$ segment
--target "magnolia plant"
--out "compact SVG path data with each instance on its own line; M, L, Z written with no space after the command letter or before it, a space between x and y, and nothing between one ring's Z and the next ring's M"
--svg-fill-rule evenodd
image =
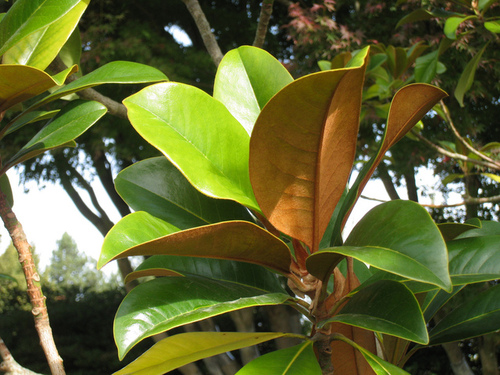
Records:
M135 211L118 222L105 238L98 267L118 258L139 255L149 256L128 278L150 277L124 297L115 317L114 332L120 359L142 339L191 323L244 308L285 304L297 309L313 326L308 336L284 332L194 332L175 334L158 342L144 354L116 374L162 374L196 360L287 336L303 340L298 346L267 353L244 366L237 374L404 374L402 367L411 354L420 348L479 335L499 329L500 286L495 286L463 303L430 329L429 321L465 284L489 281L500 277L499 240L500 224L493 222L436 225L423 207L411 201L391 201L377 206L359 221L347 238L341 237L344 224L365 185L386 152L414 126L446 93L428 84L405 85L393 97L379 149L348 187L355 157L365 72L369 69L370 49L360 50L345 67L316 73L294 80L280 62L261 49L246 46L230 51L219 65L212 96L192 86L171 82L154 84L124 100L130 121L138 133L165 155L136 163L119 173L115 181L117 191Z

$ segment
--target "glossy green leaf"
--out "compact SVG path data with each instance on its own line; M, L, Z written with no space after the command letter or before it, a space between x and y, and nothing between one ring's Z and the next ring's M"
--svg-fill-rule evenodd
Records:
M427 323L434 317L435 313L441 309L449 300L462 290L464 286L460 285L461 286L454 286L452 293L447 293L446 291L438 289L430 291L425 295L425 298L421 305L422 310L424 314L424 318Z
M11 208L13 207L14 203L14 201L11 186L7 175L5 174L4 174L0 176L0 189L1 191L6 197L7 202Z
M31 106L29 110L34 109L55 100L84 89L104 84L132 84L153 82L162 81L166 81L167 77L160 71L155 68L142 64L124 61L113 61L89 73L57 90Z
M114 323L114 333L120 359L137 343L145 338L179 326L247 307L282 304L292 299L289 295L281 293L267 293L262 290L226 281L220 281L202 277L192 275L184 277L167 277L152 280L136 287L125 297L117 311Z
M183 173L193 186L203 193L215 198L231 199L260 212L251 187L248 172L249 136L239 123L229 112L222 103L195 87L177 83L160 83L146 88L124 100L130 121L140 135L157 148Z
M262 343L263 342L282 337L293 336L285 333L263 332L255 333L233 332L189 332L175 335L162 340L157 343L137 359L119 371L114 373L114 375L160 375L169 372L189 363L208 357L219 354Z
M248 263L220 259L198 258L183 256L176 256L159 255L149 257L135 269L136 270L127 276L127 282L137 277L152 276L173 276L166 272L173 271L179 276L186 274L193 274L223 281L229 281L249 286L270 292L286 293L281 284L281 282L277 275L263 267Z
M118 241L108 240L109 233L105 240L98 264L99 268L113 259L136 255L177 255L235 260L257 264L286 275L289 273L291 258L289 250L285 243L265 230L252 223L241 221L230 221L199 227L178 232L126 249ZM128 236L128 230L116 234L118 239Z
M346 257L351 257L356 259L378 269L398 275L402 277L420 282L427 283L443 287L442 281L429 269L411 257L398 251L387 248L371 246L360 247L346 246L323 249L307 258L307 268L311 274L322 280L326 280L332 273L334 268Z
M164 157L156 157L139 162L121 171L115 179L116 190L128 205L136 211L145 211L181 229L185 229L208 224L236 219L252 221L253 220L246 208L233 201L216 199L207 196L197 191L169 160Z
M486 49L488 45L488 42L467 64L465 68L460 77L454 92L454 95L462 108L464 106L463 99L465 94L471 87L474 80L475 73L478 65L483 53Z
M496 21L488 21L484 23L484 27L488 30L493 33L500 33L500 22Z
M78 26L76 27L71 34L68 39L59 52L59 56L66 66L70 66L81 63L80 61L82 50L82 43L80 34Z
M53 110L51 111L32 111L21 117L10 125L8 129L5 133L5 136L19 129L28 124L36 122L53 118L60 110Z
M483 236L491 236L500 235L500 222L494 221L480 221L476 219L479 223L474 223L469 220L465 224L475 225L476 224L481 226L472 230L465 232L458 236L458 238L480 237Z
M254 128L250 143L250 176L255 195L264 214L274 227L286 234L305 243L312 251L316 251L334 210L343 193L347 183L355 156L364 73L367 62L368 48L365 48L354 57L353 66L338 70L330 70L309 75L301 78L288 85L270 100L261 113Z
M67 105L45 126L15 155L6 163L5 170L19 163L46 151L63 145L73 140L80 135L101 118L107 111L106 107L100 103L93 101L76 100Z
M345 243L346 246L375 247L380 247L393 250L407 256L429 270L436 276L438 281L431 283L450 291L452 286L448 269L448 258L446 245L439 230L426 210L416 202L395 200L382 204L374 208L364 216L351 232Z
M313 342L309 341L303 343L292 347L271 352L255 359L242 368L236 375L253 375L257 374L278 375L321 375L321 369L316 358L313 348Z
M81 0L65 14L54 22L46 26L27 36L14 45L7 51L3 54L3 63L10 64L14 64L29 65L44 70L52 62L68 39L77 25L90 0Z
M34 33L56 22L63 17L75 7L79 5L82 0L18 0L12 6L0 22L0 55L2 55L13 46Z
M435 77L437 73L438 64L438 60L439 56L438 51L434 51L416 59L415 71L414 73L416 82L425 83L430 83Z
M179 228L146 212L139 211L128 215L123 218L116 224L112 228L107 234L104 240L99 260L96 267L100 268L113 259L114 256L136 246L168 235L176 232L180 230Z
M491 287L486 291L475 296L456 308L442 319L430 332L430 345L437 345L442 343L462 340L493 332L500 329L500 285L496 285Z
M256 120L262 109L272 97L285 86L293 81L292 77L282 64L266 51L255 47L247 46L242 46L227 53L219 64L215 80L213 97L223 103L229 111L241 124L250 135Z
M460 24L465 21L469 19L474 19L478 17L476 16L467 16L463 17L449 17L445 22L444 28L444 32L447 37L448 38L454 40L456 39L456 32Z
M477 226L469 224L453 223L441 223L437 225L445 241L446 242L450 241L454 239L460 235L468 231L479 228Z
M495 236L491 236L473 237L455 240L448 243L449 261L449 268L452 279L453 285L460 285L491 280L500 279L500 235Z
M0 67L0 112L12 107L17 104L34 97L42 93L51 88L60 84L59 80L36 68L20 65L6 65L2 64ZM76 70L76 66L59 74L64 74L64 78L71 74Z
M361 346L341 335L334 335L334 339L343 341L347 343L357 349L363 356L375 373L377 375L409 375L406 371L388 362L383 360L379 357L369 351L365 349Z
M386 280L377 282L360 289L353 295L337 315L318 324L320 328L331 322L338 322L374 331L391 335L422 344L426 344L429 339L425 322L417 300L411 291L406 287L400 283Z

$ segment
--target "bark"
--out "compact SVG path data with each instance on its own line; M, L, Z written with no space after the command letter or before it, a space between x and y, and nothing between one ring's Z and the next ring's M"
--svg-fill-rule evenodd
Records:
M300 314L291 307L283 305L268 306L266 310L268 317L270 326L272 331L277 332L302 333L302 326L300 322ZM284 349L299 344L301 340L296 338L285 337L287 338L281 338L276 340L277 349Z
M418 195L415 178L415 172L413 167L409 167L408 171L405 171L404 176L406 184L408 197L410 201L418 202Z
M261 48L263 47L268 28L268 26L272 13L274 0L263 0L262 2L260 15L256 33L254 41L253 46Z
M496 354L496 339L497 333L493 333L491 334L485 335L478 338L479 352L482 368L482 375L499 375L500 373L499 366Z
M393 182L391 177L386 166L383 162L379 164L378 168L378 172L379 176L382 181L387 192L391 200L395 200L400 199Z
M11 354L9 350L2 339L0 337L0 354L2 361L0 364L0 372L5 372L5 375L42 375L32 371L23 367L17 363Z
M471 175L465 174L465 187L467 195L468 196L475 198L477 197L479 189L479 181L476 175ZM479 205L475 203L468 203L466 206L466 220L474 218L478 216L478 209Z
M216 66L218 66L223 57L222 51L221 51L211 27L198 1L196 0L183 0L183 1L194 20L201 35L203 41L207 50L210 55Z
M450 343L446 343L442 345L448 357L453 371L455 375L472 375L474 374L466 360L459 346L458 347L458 342L454 342Z
M247 308L245 309L237 310L230 313L231 318L235 324L236 328L238 332L255 332L254 317L254 308ZM257 358L259 354L256 346L252 346L240 349L242 364L244 365L256 358Z
M49 317L45 301L46 297L43 294L40 282L40 277L38 273L33 259L31 246L28 241L21 224L17 219L14 213L8 203L4 193L0 190L0 215L16 249L19 254L19 260L22 266L27 284L27 291L32 307L32 313L34 317L35 325L38 335L40 339L40 343L47 359L52 375L65 375L62 358L60 357L53 338L52 331L50 326Z

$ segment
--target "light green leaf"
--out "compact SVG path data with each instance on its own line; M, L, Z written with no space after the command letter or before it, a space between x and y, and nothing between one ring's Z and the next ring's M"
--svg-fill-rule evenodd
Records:
M457 179L459 179L464 178L464 174L449 174L449 175L445 177L442 181L442 184L445 186L450 183Z
M151 276L172 276L172 271L179 276L186 274L190 274L207 277L218 280L235 282L235 283L249 286L270 292L286 293L281 284L281 282L277 275L263 267L254 264L220 259L198 258L183 256L158 255L149 257L135 269L135 271L127 275L126 283L138 277Z
M333 338L347 343L357 349L362 354L365 359L373 369L376 375L409 375L406 371L390 363L383 360L379 357L342 335L334 334Z
M61 146L72 141L80 135L101 118L107 112L106 107L100 103L93 101L76 100L67 105L45 126L15 155L5 164L4 171L17 164L51 149Z
M430 332L430 345L437 345L443 343L462 340L493 332L500 329L500 285L496 285L491 287L486 291L475 296L456 308L442 319Z
M34 33L56 22L72 10L72 9L80 4L81 0L18 0L12 6L0 22L0 55L2 55L13 46Z
M242 368L236 375L253 375L257 374L278 375L321 375L321 370L313 350L313 342L309 341L305 341L304 343L288 348L275 351L264 355L255 359Z
M322 72L323 71L330 70L332 66L331 62L326 60L321 60L319 61L318 62L318 66Z
M131 232L138 231L145 231L145 228L135 229L130 230L130 224L111 231L105 239L98 264L100 268L109 261L127 256L140 255L175 255L226 259L252 263L266 267L288 276L291 257L289 250L285 243L267 231L254 224L243 221L229 221L190 229L164 236L129 248L130 244L127 240ZM152 226L152 236L157 228ZM122 237L126 240L121 243Z
M166 76L160 71L155 68L142 64L124 61L113 61L89 73L57 90L31 106L28 110L32 110L55 100L84 89L104 84L131 84L164 81L168 80Z
M162 340L157 343L137 359L119 371L114 373L114 375L160 375L169 372L189 363L208 357L219 354L262 343L263 342L282 337L294 337L298 335L282 333L268 332L251 333L235 332L190 332L175 335Z
M13 277L5 274L0 274L0 279L4 279L12 282L16 282L17 284L17 280Z
M461 75L454 92L454 95L462 108L464 106L463 99L465 94L471 87L474 80L475 73L478 65L483 53L486 49L488 45L488 42L467 64L464 70Z
M255 199L248 174L249 136L239 123L229 112L222 103L195 87L177 83L160 83L146 88L124 100L131 123L143 138L156 147L183 173L193 186L203 193L214 198L232 199L260 213L260 209Z
M338 322L402 338L422 344L427 344L429 339L425 322L417 300L411 291L401 283L393 281L383 280L369 285L356 291L339 313L331 318L319 323L318 327L320 328L331 322Z
M115 186L117 191L127 204L136 211L145 211L164 220L180 229L187 229L198 226L235 219L253 221L247 209L233 201L216 199L207 196L196 190L170 161L164 157L156 157L139 162L121 171L115 179Z
M241 124L250 135L256 120L261 110L273 96L285 86L293 81L292 76L278 60L264 50L249 46L242 46L227 53L219 64L214 84L213 97L223 103L229 111Z
M445 22L444 28L444 32L447 37L448 38L454 40L456 39L456 33L457 29L461 23L469 19L475 19L478 17L476 16L467 16L463 17L449 17Z
M489 6L493 4L497 0L479 0L478 3L478 9L482 12L487 10Z
M438 51L434 51L416 59L415 71L414 73L416 82L426 83L430 83L435 77L437 73L438 61L439 56Z
M494 33L500 33L500 22L498 21L488 21L484 23L485 28L491 32Z
M145 338L179 326L247 307L281 304L292 300L289 295L281 293L267 293L262 290L226 281L220 281L202 277L192 275L184 277L168 277L151 280L134 288L123 300L117 312L114 323L114 333L120 359L137 343Z
M485 176L495 181L495 182L499 182L500 184L500 176L490 173L481 173L481 175Z
M54 22L24 38L4 53L3 59L3 63L8 64L14 64L29 65L43 70L52 62L68 39L77 25L90 0L81 0L62 17L58 19Z

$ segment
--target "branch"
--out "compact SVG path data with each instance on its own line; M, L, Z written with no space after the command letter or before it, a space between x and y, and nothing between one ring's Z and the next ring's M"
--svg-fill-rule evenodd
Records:
M0 354L3 361L0 364L0 372L5 372L5 375L41 375L23 367L17 363L11 354L9 350L2 339L0 337Z
M218 66L223 57L222 52L213 33L209 23L198 1L199 0L183 0L187 8L194 20L200 33L205 46L216 66Z
M9 204L8 204L6 195L0 189L0 215L16 249L17 249L27 284L27 291L32 307L32 313L34 317L35 325L38 335L40 339L40 343L47 359L52 375L65 375L62 361L55 344L50 325L48 313L45 301L46 297L43 294L40 282L40 276L37 271L32 254L31 245L29 244L21 224L17 219Z
M470 145L468 141L462 137L456 128L452 120L448 109L445 105L441 99L440 105L445 115L445 118L448 124L457 138L465 147L467 149L474 154L480 157L481 159L496 165L498 170L500 167L500 163L480 152Z
M449 157L478 165L492 169L496 170L500 170L500 166L495 163L495 165L487 161L481 160L472 159L465 156L461 154L451 152L435 144L413 129L412 128L411 133L418 138L423 141L428 145L439 153Z
M263 47L269 23L272 13L274 0L263 0L258 24L253 46L261 48Z
M83 99L89 100L93 100L101 103L108 109L108 113L115 116L125 119L127 119L127 112L126 108L123 104L119 103L108 97L101 94L97 90L90 88L75 92L76 94ZM50 65L50 69L54 70L55 72L59 72L67 69L67 67L58 55ZM67 77L67 82L71 82L77 80L77 78L74 74Z

